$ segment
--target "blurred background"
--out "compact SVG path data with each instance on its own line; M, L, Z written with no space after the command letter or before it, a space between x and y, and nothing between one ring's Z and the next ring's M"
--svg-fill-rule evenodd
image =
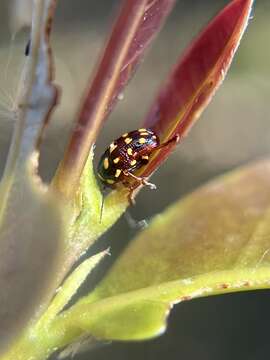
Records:
M269 113L270 67L270 49L268 45L270 30L270 1L260 0L256 4L249 26L225 82L188 137L151 180L159 187L156 193L145 188L138 197L136 206L129 211L135 220L149 219L164 209L171 203L215 176L241 165L268 156L270 148ZM270 316L270 291L258 291L200 299L175 306L169 319L169 327L165 335L155 340L139 343L116 343L95 349L91 353L79 355L78 359L148 359L165 359L238 360L267 359L270 351L268 332ZM66 0L59 2L53 36L53 49L55 53L56 81L62 88L62 100L46 133L41 153L41 172L43 179L49 182L62 155L80 98L97 58L120 2L116 0L89 1L85 0ZM110 142L126 131L138 128L159 86L185 47L199 31L228 1L220 0L178 0L177 6L144 61L103 130L97 143L96 160ZM14 98L24 58L24 50L29 37L27 31L20 33L12 46L8 11L9 0L0 3L0 150L0 171L3 169L14 121L6 111L10 106L10 97ZM137 232L122 218L91 251L111 245L112 257L91 277L83 290L86 291L105 274L111 264Z

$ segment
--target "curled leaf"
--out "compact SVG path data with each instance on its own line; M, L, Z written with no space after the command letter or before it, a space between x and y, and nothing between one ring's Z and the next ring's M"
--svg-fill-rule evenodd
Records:
M145 127L149 127L154 129L160 137L163 142L178 134L180 138L186 135L188 131L201 114L212 98L219 85L222 83L248 23L253 3L253 0L233 0L211 21L186 51L171 74L168 80L162 88L152 106L143 124ZM172 145L164 148L155 154L147 167L145 167L142 174L148 176L166 159L175 146L172 142Z

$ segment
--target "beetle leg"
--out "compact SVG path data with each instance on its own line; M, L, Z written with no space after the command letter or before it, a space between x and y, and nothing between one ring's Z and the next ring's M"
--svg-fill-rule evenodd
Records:
M145 185L150 187L151 190L153 190L157 189L156 185L147 181L146 178L142 177L140 178L141 180L141 184Z
M128 177L129 176L137 181L140 185L144 185L148 186L152 189L156 189L156 185L147 181L148 180L144 177L139 177L130 172L126 170L122 172L124 173L123 174Z
M146 185L150 187L152 189L156 189L156 185L148 182L145 178L139 177L137 177L131 173L126 173L125 176L130 176L136 180L141 185ZM129 204L134 206L135 204L136 203L133 195L136 188L136 186L133 186L129 184L127 184L128 188L129 188L129 192L128 197Z
M133 191L134 193L135 188L131 187L129 187L129 191L130 189L128 196L128 200L130 205L134 206L135 204L135 200L133 196Z

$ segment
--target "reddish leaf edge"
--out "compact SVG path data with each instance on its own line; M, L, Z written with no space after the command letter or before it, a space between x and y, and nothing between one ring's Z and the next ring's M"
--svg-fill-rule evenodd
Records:
M215 66L209 71L205 81L203 81L197 91L190 100L188 106L184 109L182 109L174 116L179 120L175 121L168 120L167 127L162 129L158 116L156 119L154 113L159 98L164 92L164 87L162 87L143 123L143 127L151 127L157 132L163 142L178 134L180 140L187 136L190 129L198 119L211 100L217 90L222 83L228 70L245 31L247 27L254 2L253 0L233 0L222 10L218 14L206 27L186 50L178 63L170 75L165 87L169 87L174 75L182 65L192 54L194 50L199 44L202 37L208 32L210 28L235 6L241 6L241 2L243 9L233 32L225 46L221 56L217 60ZM175 148L177 144L173 144L156 152L153 156L148 164L139 174L141 176L149 177L167 158ZM228 57L223 53L229 53ZM219 71L215 74L217 68Z

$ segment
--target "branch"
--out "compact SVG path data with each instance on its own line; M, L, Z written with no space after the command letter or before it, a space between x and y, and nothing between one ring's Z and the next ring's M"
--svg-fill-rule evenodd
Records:
M34 6L31 36L31 48L30 55L25 66L19 93L18 102L19 114L15 126L2 181L0 185L0 286L1 290L0 297L0 351L4 350L33 315L38 315L44 305L50 298L54 289L54 273L58 263L61 250L61 233L60 210L37 174L38 164L39 146L45 126L48 122L50 114L56 104L58 91L52 83L52 62L49 41L52 20L56 3L55 0L40 0L34 2Z

